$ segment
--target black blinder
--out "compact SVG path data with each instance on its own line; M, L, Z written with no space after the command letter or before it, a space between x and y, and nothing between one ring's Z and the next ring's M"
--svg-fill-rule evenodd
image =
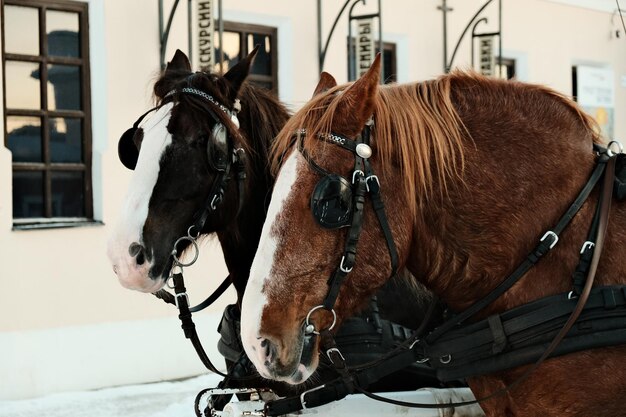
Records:
M321 179L316 186L311 197L311 208L313 216L320 226L330 229L334 229L348 226L351 220L352 210L352 187L348 180L341 176L333 174L330 174Z
M134 137L139 128L138 126L149 113L159 108L158 106L150 109L138 118L131 128L127 129L120 138L118 142L118 157L124 166L131 170L135 169L139 155L139 150L134 141Z
M207 155L210 166L215 170L219 172L223 172L227 170L229 163L229 157L230 157L228 141L228 132L225 126L221 123L217 122L213 128L211 135L208 139L207 148Z
M118 155L120 160L125 167L131 170L134 170L136 166L139 154L139 150L133 140L134 136L138 129L137 127L131 127L122 135L118 143Z

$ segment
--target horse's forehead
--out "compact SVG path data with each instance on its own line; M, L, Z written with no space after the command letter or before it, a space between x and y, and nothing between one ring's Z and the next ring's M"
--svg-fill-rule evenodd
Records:
M170 102L163 105L158 108L154 113L154 114L146 118L138 127L144 131L144 136L149 132L154 129L158 129L163 127L167 128L167 121L171 115L174 104Z

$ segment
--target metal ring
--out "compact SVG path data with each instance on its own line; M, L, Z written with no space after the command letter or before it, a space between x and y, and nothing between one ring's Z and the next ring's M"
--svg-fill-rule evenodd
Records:
M197 239L200 235L200 230L198 230L196 235L194 236L192 236L191 231L197 225L191 225L188 229L187 233L187 237L188 237L191 239Z
M171 254L174 260L175 264L182 267L187 267L193 265L197 261L199 254L199 248L197 243L195 239L188 236L185 236L180 238L175 242L174 247ZM195 252L193 259L187 263L183 263L178 257L178 253L176 248L181 241L188 241L194 246Z
M613 157L614 155L623 153L623 148L622 144L618 141L612 140L607 146L607 154L609 157ZM619 152L613 152L611 149L612 145L616 144L618 147Z
M573 292L575 291L570 291L567 296L568 300L576 299L579 297Z
M166 286L171 289L175 289L174 281L173 279L173 275L171 275L167 278L166 282Z
M443 364L447 364L451 362L451 358L452 359L450 354L443 356L439 358L439 361Z
M307 315L305 321L305 328L312 324L309 321L311 314L315 311L319 309L325 309L324 305L319 305L312 308ZM332 330L336 324L337 318L336 313L333 308L329 311L333 314L333 321L329 328L326 330ZM313 330L311 333L319 335L320 333L319 331Z

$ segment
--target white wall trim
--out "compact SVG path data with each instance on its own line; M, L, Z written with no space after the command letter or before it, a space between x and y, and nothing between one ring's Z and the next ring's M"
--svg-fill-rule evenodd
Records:
M234 10L225 9L223 13L223 19L227 21L268 26L277 28L278 66L279 94L279 99L284 103L292 102L294 97L294 87L293 64L294 60L293 49L293 28L291 18L282 16L270 15Z
M0 400L12 400L37 397L59 392L94 389L113 386L160 381L192 376L207 373L188 340L184 337L178 320L173 312L172 318L109 323L28 331L0 332ZM221 312L194 316L194 321L209 357L221 368L224 363L217 349L215 330L221 318Z
M410 72L409 49L409 38L407 34L402 34L383 32L383 42L395 43L396 47L396 68L397 70L396 79L398 83L406 83L414 80L409 76Z
M91 86L89 86L91 99L92 153L92 191L94 220L103 220L104 193L102 157L108 146L108 97L107 93L108 89L106 44L105 40L106 30L104 0L88 0L89 14L89 35L90 73Z

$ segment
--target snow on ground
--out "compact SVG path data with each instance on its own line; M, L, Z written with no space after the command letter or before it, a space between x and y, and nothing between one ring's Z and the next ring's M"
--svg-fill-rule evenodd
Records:
M180 381L126 386L89 391L62 393L34 399L11 401L0 401L0 417L31 417L35 416L58 417L195 417L194 408L194 401L197 393L204 388L215 387L221 379L218 375L210 374Z

